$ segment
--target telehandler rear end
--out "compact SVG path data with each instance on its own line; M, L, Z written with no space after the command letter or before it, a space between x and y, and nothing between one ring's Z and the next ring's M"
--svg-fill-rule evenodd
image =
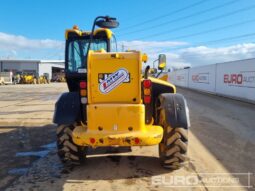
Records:
M176 93L175 86L163 80L151 77L149 77L149 66L142 75L142 64L147 61L147 56L138 51L126 52L117 52L117 47L116 40L113 33L108 29L117 27L118 23L115 18L106 17L100 16L95 19L91 32L86 32L82 31L76 26L72 29L66 31L65 74L69 92L62 94L55 106L54 123L58 124L57 133L57 140L58 154L62 162L66 164L79 164L84 161L88 147L123 146L138 146L159 145L159 157L162 165L167 168L172 169L178 169L187 158L188 130L189 126L189 114L187 105L183 96ZM159 57L158 69L163 70L166 66L166 57L162 53ZM100 27L95 30L95 26Z

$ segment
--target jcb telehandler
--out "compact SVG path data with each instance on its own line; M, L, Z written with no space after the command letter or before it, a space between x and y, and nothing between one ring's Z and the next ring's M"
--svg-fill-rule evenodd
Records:
M63 93L55 105L54 122L58 125L57 132L57 139L58 155L63 163L68 164L80 164L85 158L88 147L121 146L138 146L159 145L159 157L163 167L171 169L176 169L180 167L186 159L187 147L188 142L189 114L187 105L183 96L176 93L175 86L163 80L155 78L149 76L149 68L148 66L142 74L142 63L147 61L147 56L138 51L121 52L117 52L117 46L115 36L109 29L117 27L119 24L116 19L106 16L100 16L95 19L91 32L82 31L76 26L69 30L66 30L65 36L66 40L65 59L65 74L69 92ZM166 57L162 53L159 57L158 69L163 70L166 66ZM100 28L95 29L96 26Z

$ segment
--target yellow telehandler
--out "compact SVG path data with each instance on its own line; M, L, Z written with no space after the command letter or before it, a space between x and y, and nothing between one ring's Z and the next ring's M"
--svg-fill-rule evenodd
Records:
M176 93L176 89L174 85L154 77L149 76L149 68L148 66L142 74L142 64L147 61L147 55L138 51L122 52L117 52L117 45L115 37L110 29L118 26L119 24L116 19L108 16L99 16L94 21L91 32L85 32L81 30L76 26L66 31L65 36L66 40L65 59L65 74L69 92L63 93L56 103L53 122L58 125L56 133L57 139L58 156L65 165L81 164L84 160L89 147L124 146L138 146L159 145L159 158L163 167L173 170L179 168L187 158L188 130L190 125L188 108L185 100L183 96ZM166 66L166 55L159 55L158 70L163 70Z

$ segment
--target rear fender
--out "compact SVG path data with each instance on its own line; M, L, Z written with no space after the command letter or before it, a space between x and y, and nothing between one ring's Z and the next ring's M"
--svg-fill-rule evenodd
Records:
M81 108L80 97L78 92L65 92L67 93L63 93L58 100L55 105L55 110L53 118L53 123L60 124L72 124L77 121L81 121Z
M165 110L165 115L167 123L171 125L172 128L181 127L187 129L190 127L189 110L185 99L183 95L179 94L164 93L159 96L160 106L162 108Z

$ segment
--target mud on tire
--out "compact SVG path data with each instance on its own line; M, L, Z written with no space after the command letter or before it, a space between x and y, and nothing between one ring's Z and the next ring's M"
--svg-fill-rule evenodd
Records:
M159 155L162 166L169 169L174 170L179 169L184 163L189 158L187 157L188 139L189 117L188 109L185 100L183 96L179 94L161 94L159 98L158 117L158 122L164 129L164 133L163 138L159 146Z
M59 125L57 129L57 143L58 155L62 163L63 163L66 165L79 165L84 162L85 158L86 151L86 147L82 147L75 144L72 139L72 132L75 127L73 126L75 125Z

